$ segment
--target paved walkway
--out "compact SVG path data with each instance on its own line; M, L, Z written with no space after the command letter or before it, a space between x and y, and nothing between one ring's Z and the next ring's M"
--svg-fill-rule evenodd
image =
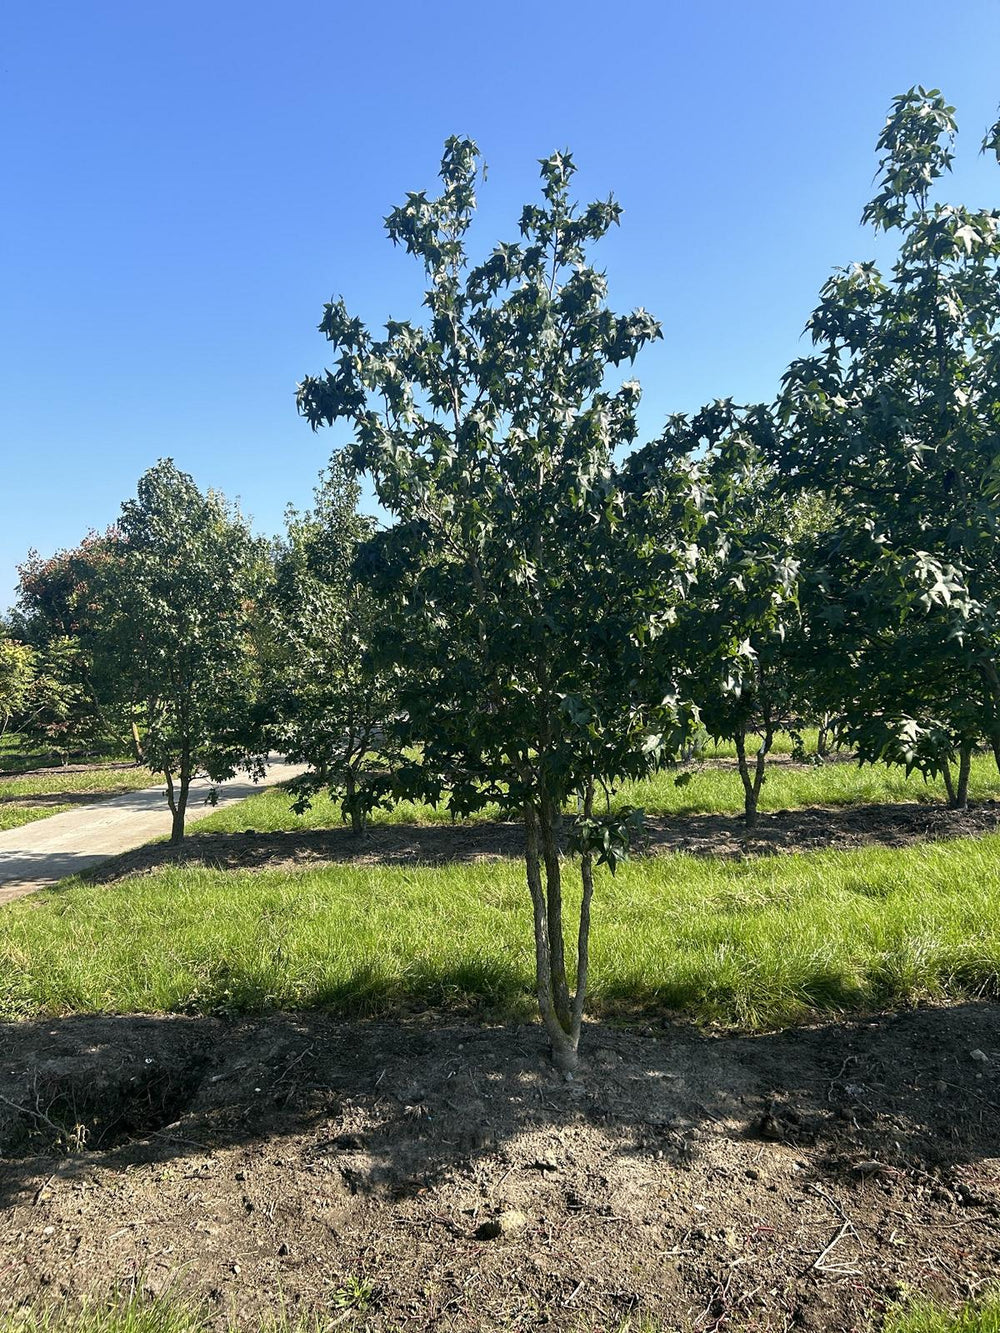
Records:
M0 906L160 837L170 836L171 819L163 785L84 805L0 833ZM243 776L218 785L202 778L191 783L187 816L188 826L212 813L219 806L242 800L304 771L303 766L276 762L270 765L263 783L254 783ZM218 806L206 805L204 797L214 784L218 790Z

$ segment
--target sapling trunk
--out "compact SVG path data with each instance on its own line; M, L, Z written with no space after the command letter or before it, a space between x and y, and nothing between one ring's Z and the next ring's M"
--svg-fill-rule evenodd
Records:
M827 758L829 751L829 719L828 715L824 714L819 725L817 737L817 746L816 753L819 758Z
M560 1025L567 1030L571 1027L572 1017L566 968L562 918L561 867L557 838L558 812L551 801L543 800L539 810L539 827L546 888L547 930L549 944L553 1002Z
M746 750L746 728L739 729L736 733L735 738L739 772L744 789L744 820L747 828L752 828L757 824L759 797L765 774L767 757L773 741L773 728L767 723L764 736L755 756L752 777Z
M955 808L963 810L968 808L968 793L971 771L971 763L973 748L973 743L970 738L962 742L960 750L960 759L958 781L955 797Z
M345 799L344 806L350 820L352 835L361 836L365 830L365 820L358 797L358 787L356 775L353 769L348 767L345 777Z
M942 760L941 770L948 798L949 807L955 808L957 804L957 795L950 762L945 756Z
M175 781L174 774L169 770L165 770L168 804L171 812L172 820L170 843L176 845L183 841L185 834L185 823L191 777L190 765L183 760Z
M590 909L593 891L593 854L584 853L581 868L583 895L578 929L576 990L571 997L566 973L562 915L562 865L558 850L558 807L547 799L537 806L529 804L524 809L526 870L533 911L536 969L536 990L540 1013L550 1044L553 1062L564 1073L571 1074L578 1066L578 1051L589 968ZM591 791L585 796L585 813L591 813L593 796Z

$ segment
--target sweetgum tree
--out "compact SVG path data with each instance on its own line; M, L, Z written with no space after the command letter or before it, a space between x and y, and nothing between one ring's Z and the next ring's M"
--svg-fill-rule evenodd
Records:
M807 496L789 504L777 492L777 479L765 455L772 446L775 426L771 411L762 405L739 408L729 400L719 400L694 414L671 416L660 439L630 457L625 471L651 495L656 471L665 467L669 477L680 457L697 461L706 520L698 536L697 582L691 596L679 604L670 635L676 645L674 656L682 666L683 693L695 702L702 727L710 738L734 742L744 795L744 817L747 827L754 827L769 754L778 730L796 726L805 702L800 685L802 630L798 596L801 576L800 540L817 521ZM647 498L643 513L653 513Z
M37 676L36 652L28 645L8 636L0 626L0 739L6 734L12 723L16 724L24 717Z
M691 577L689 535L701 522L697 493L683 467L661 485L660 507L672 510L667 540L655 540L629 514L643 502L624 486L613 455L635 440L639 386L631 380L612 388L608 376L660 334L658 323L642 308L621 317L606 307L606 277L587 262L587 249L620 220L613 198L577 209L568 193L575 166L567 153L541 163L542 198L521 213L519 239L498 245L482 263L469 265L465 239L473 215L479 151L469 139L451 138L441 162L441 194L412 193L386 220L387 235L421 263L428 281L424 323L392 319L377 338L337 300L326 306L320 328L336 350L330 370L299 385L299 409L314 427L346 420L352 430L351 461L371 478L378 500L394 521L365 548L363 568L382 606L372 655L393 678L396 742L420 756L397 773L395 792L446 803L459 816L494 803L523 822L527 882L533 914L537 998L557 1066L575 1068L587 985L589 926L595 862L613 866L627 850L635 812L598 811L596 797L625 776L637 776L678 747L689 724L658 649L674 603ZM565 810L572 811L569 843L580 855L582 891L574 960L565 940L561 827Z
M1000 764L1000 373L1000 212L934 202L932 189L951 168L955 113L936 90L913 89L896 98L877 145L881 154L876 192L862 219L899 238L896 261L885 275L872 263L859 263L832 276L809 323L816 352L792 365L785 379L778 464L792 481L819 489L837 502L840 519L818 557L825 616L837 651L830 660L853 687L843 702L842 729L867 759L883 758L931 773L944 771L956 806L966 803L971 752L978 739L989 738ZM987 135L983 149L1000 156L1000 122ZM951 782L951 762L959 758L958 782Z
M359 512L360 486L344 459L336 454L320 479L312 510L287 512L287 536L276 552L273 597L273 651L268 655L268 689L277 717L277 732L289 760L307 763L310 770L296 781L296 809L305 809L315 791L327 789L340 801L344 819L360 835L371 807L386 795L372 779L390 763L384 728L391 708L391 696L386 677L374 668L369 651L376 613L372 592L356 573L357 550L375 534L374 519Z

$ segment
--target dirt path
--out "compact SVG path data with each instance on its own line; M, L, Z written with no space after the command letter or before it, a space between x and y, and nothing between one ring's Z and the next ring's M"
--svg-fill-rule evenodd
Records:
M171 820L162 784L91 804L0 833L0 905L169 834ZM201 778L191 785L188 823L193 823L212 813L213 807L205 803L205 795L214 784L218 788L218 806L242 800L266 787L286 780L303 771L301 766L273 763L263 783L254 783L243 776L218 785Z

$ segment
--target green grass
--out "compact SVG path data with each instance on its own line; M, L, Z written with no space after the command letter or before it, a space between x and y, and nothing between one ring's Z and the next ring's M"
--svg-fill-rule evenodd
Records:
M705 757L735 757L736 752L734 743L730 741L710 742L705 750ZM780 732L775 735L772 745L772 752L776 755L791 755L794 743L792 738L788 733ZM818 741L818 727L802 728L801 736L806 754L814 754ZM752 735L748 740L748 748L752 748L758 743Z
M74 802L40 802L36 798L63 794L103 796L123 793L149 786L157 780L146 768L96 768L82 772L61 772L57 770L32 775L0 778L0 831L20 826L73 808Z
M893 1311L887 1316L882 1333L1000 1333L1000 1295L993 1293L977 1301L971 1302L952 1312L937 1304L924 1302L914 1303Z
M60 1302L0 1313L0 1333L213 1333L223 1329L228 1333L295 1333L319 1333L330 1325L329 1319L289 1314L276 1294L274 1314L250 1321L231 1315L222 1321L209 1315L208 1311L181 1297L147 1299L136 1294L108 1302L90 1303L75 1307ZM362 1310L359 1305L341 1303L336 1310Z
M144 1300L138 1296L100 1305L91 1304L76 1308L54 1303L39 1307L28 1307L0 1314L0 1333L206 1333L210 1326L206 1317L182 1302L162 1300Z
M147 1299L133 1295L117 1301L73 1307L54 1303L0 1313L0 1333L210 1333L221 1325L189 1301L179 1298ZM937 1304L920 1302L891 1311L881 1326L881 1333L1000 1333L1000 1297L989 1295L951 1312ZM315 1333L334 1326L329 1317L290 1315L278 1299L273 1314L251 1323L229 1315L222 1326L229 1333ZM359 1301L356 1292L367 1285L353 1281L335 1291L332 1306L334 1320L348 1311L362 1317L367 1307L366 1301ZM637 1324L628 1319L620 1325L620 1333L651 1333L665 1326L644 1321Z
M63 755L52 747L29 742L19 734L9 732L0 737L0 775L47 767L60 767L63 763ZM100 745L86 753L70 752L68 762L129 762L133 756L129 753L119 751L114 745Z
M800 808L819 805L842 806L874 803L943 802L946 796L943 781L925 782L917 773L907 778L903 770L881 766L859 767L852 763L831 763L813 767L773 767L762 788L760 807L762 811ZM736 769L707 767L693 770L690 782L678 787L675 772L661 772L642 782L626 784L613 798L614 805L637 804L651 814L678 815L706 813L739 814L743 808L743 790ZM300 817L290 811L290 796L280 788L271 788L238 804L227 806L199 822L196 833L233 833L249 828L261 833L337 827L341 822L340 807L323 794L315 799L310 810ZM411 824L423 822L449 822L448 809L404 801L389 811L375 812L374 824ZM992 756L974 758L969 793L973 800L1000 799L1000 777ZM497 817L493 808L485 810L480 818Z
M861 804L930 801L942 802L947 798L943 780L927 782L917 773L907 777L904 770L880 765L860 767L852 761L802 767L774 766L768 773L761 791L760 810L769 811L819 805L842 806ZM631 803L657 814L738 813L743 810L743 789L736 769L704 768L693 770L690 782L678 788L673 772L661 772L640 783L628 784L617 798L623 803ZM970 782L970 797L975 800L1000 798L1000 776L992 755L974 757Z
M470 1008L517 1018L532 1013L530 919L521 868L516 861L414 868L330 866L288 874L173 867L99 888L79 881L5 907L0 952L0 1017L83 1012L242 1012L319 1007L344 1015L384 1014L412 1007ZM676 855L633 861L614 878L603 874L595 904L590 1012L605 1015L666 1010L747 1029L767 1029L819 1013L893 1005L931 997L995 994L1000 986L1000 835L891 850L872 848L729 863Z
M72 808L72 804L56 804L41 806L29 806L13 804L0 804L0 832L25 825L63 812Z
M96 768L81 772L63 773L56 771L33 775L0 778L0 801L14 800L61 793L102 794L140 789L155 784L158 780L148 769L135 767L125 768Z

